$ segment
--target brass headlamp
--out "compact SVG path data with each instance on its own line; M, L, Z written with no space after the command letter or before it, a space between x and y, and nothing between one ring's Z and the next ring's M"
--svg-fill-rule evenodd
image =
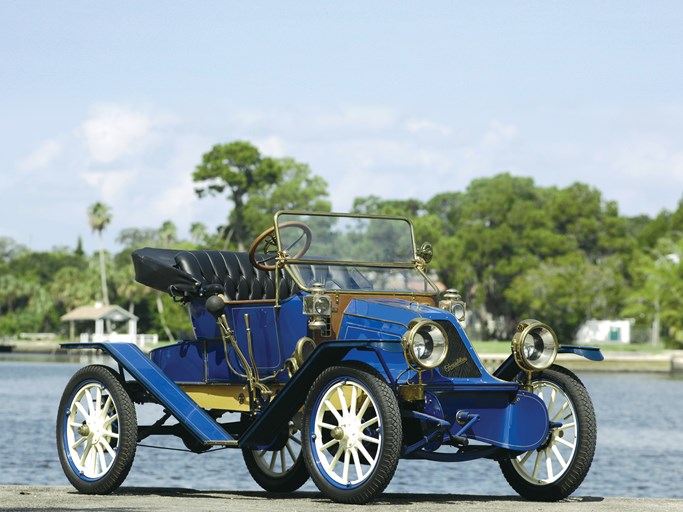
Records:
M446 357L448 349L448 342L447 335L443 327L434 321L422 318L422 319L413 320L409 325L409 329L403 337L402 341L407 362L410 366L418 371L433 369L440 365Z
M553 364L557 355L559 346L556 334L549 326L534 319L527 319L522 321L518 324L517 329L512 341L512 352L515 359L520 368L528 372L540 371L547 368Z

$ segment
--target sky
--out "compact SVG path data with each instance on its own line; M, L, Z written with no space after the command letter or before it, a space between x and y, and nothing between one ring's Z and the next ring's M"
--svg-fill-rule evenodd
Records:
M248 139L267 156L295 158L327 181L334 211L349 211L354 198L374 194L386 199L415 198L426 200L443 191L463 191L473 179L505 173L532 177L538 186L565 187L578 181L600 189L605 200L616 201L622 214L630 216L676 210L683 193L683 3L675 1L470 2L462 1L308 1L286 2L178 1L54 2L25 0L0 2L0 234L36 250L75 245L80 235L88 252L97 249L97 239L87 224L87 207L100 200L111 207L113 219L104 236L108 248L116 250L116 237L123 228L155 228L171 219L185 238L192 222L203 222L211 229L223 223L232 206L226 198L197 199L191 176L202 155L216 144Z

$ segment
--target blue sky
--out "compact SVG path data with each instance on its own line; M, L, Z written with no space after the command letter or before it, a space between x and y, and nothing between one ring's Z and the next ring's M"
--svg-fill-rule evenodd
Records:
M675 209L683 193L683 2L551 2L201 2L41 2L0 2L0 234L36 249L75 244L80 234L88 251L96 249L96 239L87 226L86 208L97 200L111 205L114 216L106 240L113 249L115 236L126 227L159 227L164 220L174 220L183 236L192 222L202 221L212 228L224 221L231 205L224 199L196 199L191 180L192 171L213 144L243 139L254 142L266 155L292 157L310 165L314 173L326 178L335 210L349 210L354 197L374 194L387 198L429 198L441 191L464 190L471 180L504 172L533 177L538 185L564 187L578 180L596 187L626 215L652 214Z

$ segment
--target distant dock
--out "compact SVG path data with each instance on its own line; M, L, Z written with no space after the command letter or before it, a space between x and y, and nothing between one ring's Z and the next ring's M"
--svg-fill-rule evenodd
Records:
M654 354L634 352L614 352L604 351L605 360L597 362L588 360L579 356L568 354L560 354L556 360L559 364L573 371L584 372L626 372L683 373L683 350L673 350ZM480 354L480 358L487 370L491 371L496 368L507 358L509 354Z
M557 359L558 363L574 371L585 372L630 372L683 373L683 350L670 350L657 353L631 352L611 352L603 347L604 361L597 362L591 361L579 356L568 354L560 354ZM58 341L37 341L13 340L8 344L0 344L0 352L9 352L25 354L43 354L47 355L77 353L60 348ZM508 357L510 353L481 353L479 356L487 370L493 371ZM149 345L142 350L153 348L160 345ZM12 347L12 350L2 350L2 347Z

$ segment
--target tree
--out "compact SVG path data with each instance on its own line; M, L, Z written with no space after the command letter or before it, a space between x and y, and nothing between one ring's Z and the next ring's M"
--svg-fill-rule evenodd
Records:
M208 232L205 224L200 222L195 222L190 225L190 236L193 243L200 247L206 245L206 241L208 236Z
M680 312L683 307L683 240L674 241L672 238L664 237L659 239L652 249L648 248L637 253L631 262L632 286L630 292L626 298L622 314L636 318L637 322L650 328L651 332L650 340L653 346L659 346L662 327L671 339L677 339L679 333L683 332L683 321Z
M297 210L330 211L332 205L327 199L327 183L323 178L313 175L308 165L288 158L273 161L278 168L279 177L277 181L253 191L244 207L245 235L249 243L264 230L272 226L274 212L281 210ZM236 212L232 212L230 219L236 221Z
M0 237L0 262L4 262L9 261L21 255L29 252L29 250L25 245L19 244L9 237Z
M110 223L112 218L111 210L108 206L101 202L97 202L90 206L88 210L88 216L89 224L92 230L98 233L99 246L100 271L103 299L103 303L109 306L109 296L107 287L105 257L104 250L103 232Z
M66 311L85 304L91 304L97 298L99 286L97 282L96 271L97 264L93 258L89 262L87 266L83 265L74 266L74 265L63 266L55 273L50 283L48 288L54 301L63 306Z
M573 340L580 325L588 319L599 318L613 318L618 315L626 284L621 271L619 259L615 257L609 258L598 264L593 263L578 250L559 257L546 260L516 277L505 292L505 296L509 301L518 319L536 317L550 324L564 344Z
M201 186L194 189L200 198L206 194L213 195L222 195L227 189L229 198L233 204L233 213L231 217L233 224L232 233L236 240L239 250L243 251L246 243L248 243L244 214L245 204L249 194L269 186L278 182L281 175L281 168L274 159L262 156L257 148L247 141L236 141L228 144L218 144L202 156L202 162L197 166L192 179ZM229 236L226 229L225 237Z
M559 304L574 308L573 296L585 291L569 286L573 281L571 270L580 268L599 281L612 294L589 293L590 298L576 316L567 310L569 324L561 320L563 333L571 333L584 319L582 315L606 310L616 315L622 306L628 275L626 263L635 246L629 235L630 224L619 215L616 204L604 201L600 192L584 184L576 183L564 189L537 187L531 178L518 177L506 173L472 181L464 192L442 192L418 207L412 200L390 201L372 197L356 200L355 207L367 213L400 213L413 218L417 240L430 240L434 245L434 259L430 266L446 286L460 289L470 308L470 324L481 338L507 338L514 323L535 310L529 306L533 303L537 305L530 275L547 278L559 275L568 279L568 285L553 289L552 301L540 309L544 311L555 304L556 311L563 311ZM599 266L607 266L600 274ZM613 278L613 286L609 282L609 275ZM606 300L601 308L596 305Z

